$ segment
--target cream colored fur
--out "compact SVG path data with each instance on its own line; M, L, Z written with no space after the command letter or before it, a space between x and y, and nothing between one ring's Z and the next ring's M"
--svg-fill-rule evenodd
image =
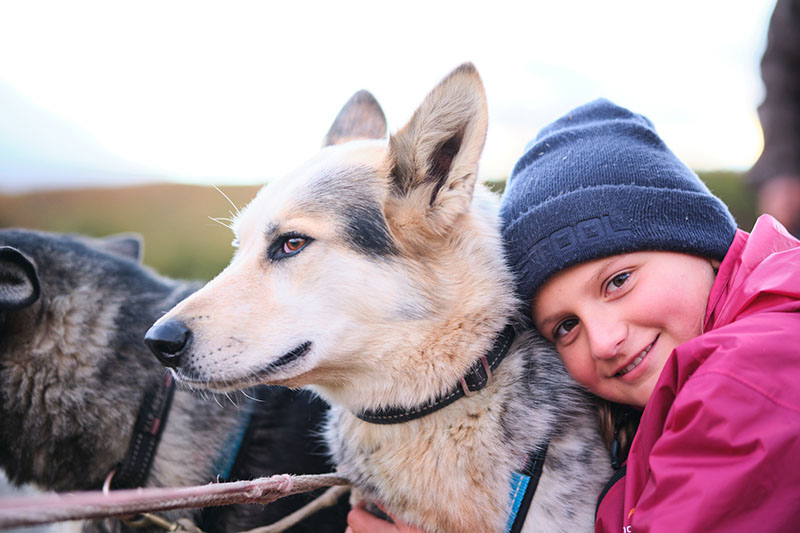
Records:
M388 406L417 406L452 388L518 311L498 232L497 198L475 182L487 127L487 108L482 84L474 67L465 64L449 75L429 94L407 125L388 139L351 140L347 132L328 135L329 146L290 175L266 186L235 220L234 229L239 247L230 265L205 287L177 306L158 322L181 320L193 333L175 375L194 386L231 390L260 382L313 389L333 405L327 439L341 471L352 479L364 498L379 500L402 519L434 531L502 531L509 505L509 475L543 439L551 437L552 468L547 465L525 530L591 530L594 498L608 475L591 410L562 373L541 383L559 390L533 391L528 358L543 350L547 371L562 372L553 351L523 331L487 389L421 419L397 425L375 425L359 420L353 413ZM382 247L374 226L359 238L360 222L352 214L376 206L390 237L390 246ZM286 234L308 236L309 242L294 256L276 259L269 254ZM307 341L311 346L302 357L279 367L269 366ZM568 396L568 407L535 408L561 394ZM560 408L577 431L557 430ZM577 470L555 468L569 462L581 463ZM565 483L561 476L585 477Z

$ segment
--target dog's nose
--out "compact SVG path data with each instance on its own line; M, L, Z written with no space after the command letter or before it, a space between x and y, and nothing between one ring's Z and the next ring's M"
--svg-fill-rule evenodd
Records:
M172 319L162 323L152 326L145 335L144 341L150 349L163 364L168 367L175 368L179 366L182 353L190 341L191 335L191 331L179 320Z

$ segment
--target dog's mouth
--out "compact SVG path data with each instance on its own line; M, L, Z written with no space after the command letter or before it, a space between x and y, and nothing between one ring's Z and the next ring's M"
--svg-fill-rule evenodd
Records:
M305 356L311 347L311 341L307 341L282 356L268 367L267 372L273 371L275 369L291 363Z
M302 358L309 352L312 345L311 341L306 341L283 355L263 369L252 372L247 376L240 379L226 379L222 380L214 379L204 379L199 376L183 372L179 369L175 374L176 379L191 387L196 387L222 391L232 391L258 385L271 383L269 378L278 370Z

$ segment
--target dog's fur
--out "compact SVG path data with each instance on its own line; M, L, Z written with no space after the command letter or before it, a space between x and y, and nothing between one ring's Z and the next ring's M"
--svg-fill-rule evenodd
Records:
M487 126L486 98L477 71L469 64L457 68L428 95L406 126L386 140L383 113L368 93L359 93L342 109L326 139L326 148L292 174L265 186L234 221L238 249L230 265L206 286L174 308L150 329L153 338L170 323L186 326L186 344L174 353L161 353L179 379L197 387L228 390L264 383L311 388L333 404L327 435L338 469L352 480L365 499L379 501L396 517L432 531L502 531L508 513L510 477L529 452L551 439L544 470L524 531L590 531L597 494L610 474L609 459L599 437L592 400L568 377L555 351L524 324L499 237L496 198L475 182ZM395 425L376 425L359 420L353 413L393 406L418 407L455 386L467 369L491 348L494 339L509 321L517 323L518 337L487 388L423 418Z
M140 241L129 236L98 239L21 230L0 230L0 466L14 483L34 483L41 488L58 491L100 489L106 476L124 458L145 388L162 379L165 372L141 341L145 331L161 314L201 285L161 278L139 263ZM229 398L177 389L147 486L178 486L203 484L215 480L234 459L236 437L247 430L231 476L242 480L277 473L317 473L331 470L319 431L327 406L309 393L301 394L286 389L261 387L248 393L261 398L258 402L239 394ZM242 505L205 510L167 513L170 519L187 515L210 531L240 531L273 522L305 503L309 497L268 505ZM347 509L340 506L312 518L292 530L342 532ZM119 520L86 522L85 530L131 530Z

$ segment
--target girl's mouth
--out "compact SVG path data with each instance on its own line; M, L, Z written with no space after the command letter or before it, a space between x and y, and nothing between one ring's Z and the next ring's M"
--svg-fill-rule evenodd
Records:
M638 366L643 360L655 343L655 339L651 344L646 347L631 363L616 373L615 377L620 377L630 372Z

